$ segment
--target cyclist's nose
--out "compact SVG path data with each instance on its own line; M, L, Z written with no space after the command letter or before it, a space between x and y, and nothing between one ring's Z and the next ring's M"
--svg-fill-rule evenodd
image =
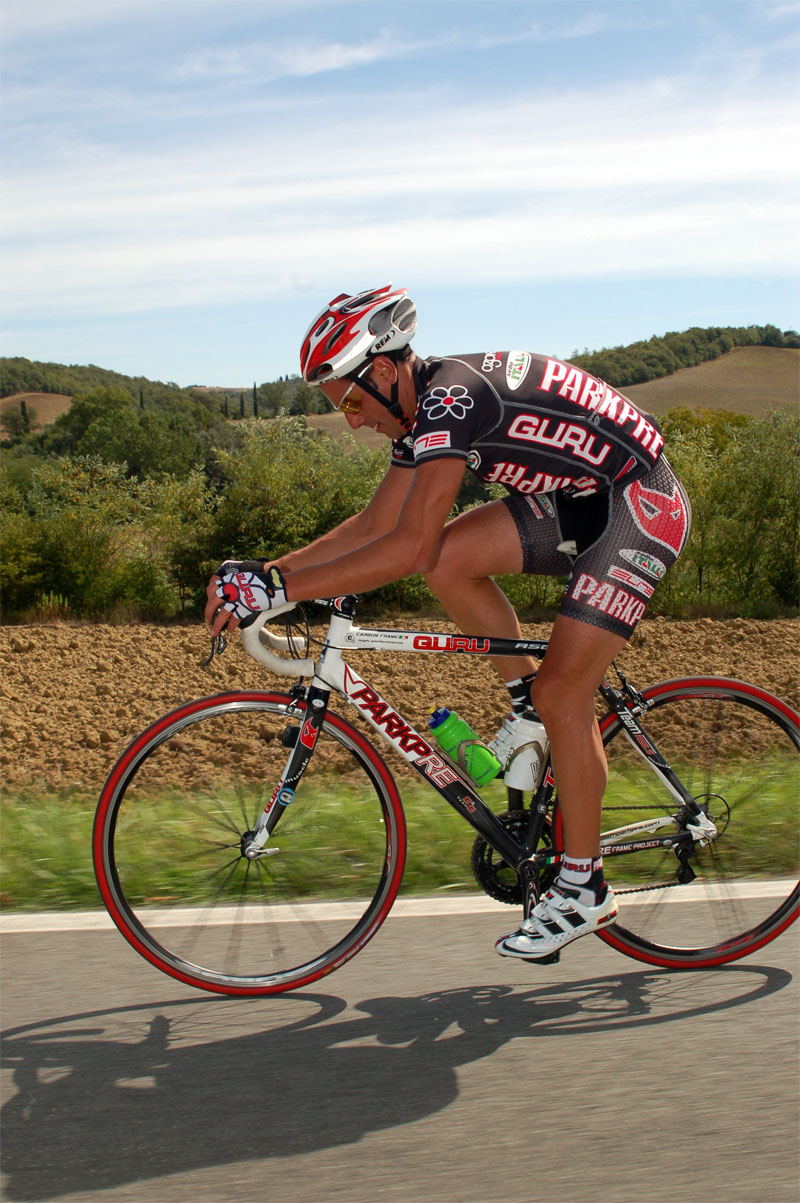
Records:
M364 418L363 409L356 413L345 412L345 416L346 420L350 427L355 430L359 429L364 422Z

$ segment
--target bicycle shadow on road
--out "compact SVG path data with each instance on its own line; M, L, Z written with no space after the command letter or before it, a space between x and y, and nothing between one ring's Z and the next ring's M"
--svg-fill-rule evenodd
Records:
M762 999L791 983L792 974L775 968L730 966L713 972L713 991L690 989L688 976L647 970L527 989L501 985L474 986L411 997L371 998L350 1007L339 997L302 993L263 999L196 998L65 1016L3 1032L3 1064L12 1069L17 1092L2 1108L3 1158L9 1200L44 1200L80 1192L96 1192L194 1170L250 1160L288 1157L355 1142L372 1132L414 1122L444 1109L459 1096L458 1067L490 1056L512 1040L615 1032L712 1014Z

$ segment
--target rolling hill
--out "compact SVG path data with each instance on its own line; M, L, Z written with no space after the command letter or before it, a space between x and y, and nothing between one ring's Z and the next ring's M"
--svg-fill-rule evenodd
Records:
M800 407L800 350L787 348L749 346L736 348L718 358L639 385L628 386L622 390L637 406L653 414L661 414L675 407L722 409L757 417L772 408ZM334 436L346 423L339 414L310 415L307 422L312 426ZM370 430L353 432L356 442L369 447L379 447L385 444L385 438Z
M629 386L622 391L638 406L657 415L675 407L724 409L757 417L770 408L798 407L800 403L800 351L792 348L747 346L736 348L718 358L645 383Z
M800 404L800 350L782 347L741 346L717 358L645 383L629 386L621 391L642 408L656 415L677 407L723 409L756 417L771 408L798 408ZM62 394L23 392L0 399L0 413L10 409L18 410L21 399L34 410L39 426L47 426L69 407L71 398ZM311 426L333 436L348 429L341 415L330 413L322 415L309 415L307 420ZM370 430L351 432L357 443L369 447L385 447L385 438Z
M49 425L62 413L68 411L71 401L71 397L63 394L36 392L21 392L0 399L0 414L12 410L18 411L20 407L20 402L24 401L30 410L34 411L37 423L41 426Z

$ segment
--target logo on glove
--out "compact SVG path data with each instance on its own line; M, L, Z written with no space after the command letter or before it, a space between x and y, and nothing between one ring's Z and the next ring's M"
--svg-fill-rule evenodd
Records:
M236 618L243 620L255 614L284 604L286 600L284 580L276 564L271 566L266 573L256 570L261 566L261 562L253 561L241 563L226 561L215 574L221 577L221 583L217 590L217 595Z

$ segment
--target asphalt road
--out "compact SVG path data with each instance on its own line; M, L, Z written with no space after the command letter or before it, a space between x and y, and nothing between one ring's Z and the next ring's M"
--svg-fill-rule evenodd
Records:
M270 1203L463 1203L608 1200L614 1203L785 1203L798 1199L798 926L752 957L723 969L693 974L649 970L589 937L571 947L558 965L539 968L501 961L491 947L507 920L492 914L442 919L392 918L364 953L315 989L265 1000L229 1000L196 993L162 976L135 955L115 932L40 932L5 936L3 956L3 1158L6 1199L218 1203L243 1200Z

